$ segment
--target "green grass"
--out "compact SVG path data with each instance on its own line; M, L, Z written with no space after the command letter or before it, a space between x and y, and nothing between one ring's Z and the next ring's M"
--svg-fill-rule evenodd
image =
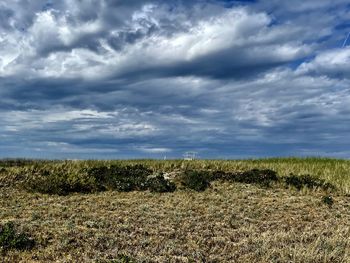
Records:
M334 185L345 194L350 194L350 160L344 160L320 158L273 158L269 159L245 160L198 160L194 161L172 160L163 161L155 160L141 160L93 161L53 161L37 162L6 168L8 170L5 174L0 172L0 183L1 185L1 174L11 175L19 180L24 171L30 167L45 167L49 170L54 169L60 169L63 165L69 173L76 173L79 169L99 166L124 165L122 166L141 164L155 171L171 171L179 169L206 170L239 171L245 171L253 169L270 169L277 172L279 176L287 176L291 174L300 175L304 175L308 174L321 179ZM2 166L0 161L0 167ZM3 166L8 166L8 164ZM4 176L2 178L4 181Z

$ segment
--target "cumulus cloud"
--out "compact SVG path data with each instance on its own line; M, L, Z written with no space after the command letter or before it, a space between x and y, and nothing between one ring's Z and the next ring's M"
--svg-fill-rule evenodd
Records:
M47 10L36 14L32 24L27 30L26 34L11 34L9 40L3 42L4 49L14 45L13 50L6 61L2 61L2 72L3 76L15 75L21 73L28 77L81 78L94 79L100 77L104 78L108 77L129 78L139 75L164 76L196 75L223 78L248 77L247 71L256 74L300 58L309 52L308 46L298 41L281 41L281 28L270 26L272 20L267 14L251 12L242 7L223 11L219 14L204 20L194 21L195 24L185 30L173 32L170 36L162 33L160 19L153 18L153 14L158 15L156 10L157 6L149 4L134 12L130 18L128 32L121 28L103 33L105 24L104 19L82 20L74 24L70 20L70 12L63 13L53 10Z

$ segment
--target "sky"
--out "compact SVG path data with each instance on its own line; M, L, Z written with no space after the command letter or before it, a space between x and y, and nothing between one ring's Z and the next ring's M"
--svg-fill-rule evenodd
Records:
M0 0L0 158L101 159L139 158L181 158L185 151L197 151L200 158L252 158L286 156L323 156L341 158L350 158L350 41L344 41L350 31L350 5L348 0L257 0L253 1L195 0L76 0L47 1L41 0Z

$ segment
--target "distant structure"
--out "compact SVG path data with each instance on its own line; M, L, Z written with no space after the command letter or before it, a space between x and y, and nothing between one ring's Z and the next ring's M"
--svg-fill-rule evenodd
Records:
M195 160L196 158L197 152L192 151L188 151L190 152L187 152L183 154L184 160L189 160L187 161Z
M350 37L350 32L349 32L343 44L342 48L344 48L346 45Z

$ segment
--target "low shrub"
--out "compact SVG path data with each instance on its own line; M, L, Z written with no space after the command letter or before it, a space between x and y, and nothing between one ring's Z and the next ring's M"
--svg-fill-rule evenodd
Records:
M98 191L111 190L123 191L146 190L147 188L147 177L153 172L142 165L126 166L116 166L118 165L87 168L85 168L78 170L70 169L62 165L48 169L44 167L40 168L36 167L26 170L27 176L23 184L24 188L31 191L49 194L67 195L67 194L75 192L84 193L89 193Z
M176 184L168 180L166 180L162 174L159 174L158 176L152 177L147 180L147 188L152 192L157 192L161 193L168 192L174 192L176 189Z
M276 182L278 181L278 177L276 172L268 169L262 170L256 169L252 169L252 170L241 172L231 173L233 172L214 171L212 174L212 179L215 180L224 180L232 182L244 183L249 184L258 184L264 186L269 186L271 182Z
M26 189L31 191L43 193L47 194L51 194L66 195L73 192L87 193L95 191L99 188L95 178L85 173L73 172L64 170L51 170L41 169L41 170L32 171L32 175L28 176L23 184Z
M100 190L112 190L125 191L142 190L146 190L147 186L146 184L147 178L153 171L142 165L124 166L113 165L108 167L106 166L89 168L84 170L88 175L96 179L97 185Z
M319 188L325 190L330 190L334 189L334 186L324 180L310 176L311 175L297 175L291 174L283 179L285 180L284 181L287 186L291 186L297 188L295 189L300 190L305 187L307 188L314 189L315 189Z
M25 179L22 185L26 190L36 192L45 193L58 194L58 192L62 193L65 189L64 182L66 181L62 177L57 174L52 174L47 170L43 168L33 167L28 168L22 171L25 175Z
M334 203L334 201L332 197L328 195L327 196L323 196L322 199L322 203L323 203L329 206L329 207L333 207L332 206Z
M181 182L184 187L197 191L203 191L207 189L210 185L210 177L208 173L208 172L199 171L187 170L181 176Z
M251 184L257 184L265 186L269 186L271 184L270 183L278 181L278 177L276 172L268 169L262 170L256 169L240 173L235 176L233 176L231 180L235 181L235 182Z
M107 189L107 185L106 183L110 177L111 175L111 167L103 166L99 167L96 167L84 168L79 172L95 179L96 188L101 191L105 190Z
M233 173L226 172L219 170L214 170L216 171L212 171L211 174L210 178L212 181L217 180L229 180L233 175Z
M13 222L8 222L0 227L0 247L5 251L12 249L23 250L28 250L34 247L35 243L35 241L26 234L24 233L17 233L14 226Z
M110 176L107 178L106 183L108 187L114 190L120 191L124 191L147 190L147 177L152 174L152 171L142 165L137 165L133 166L124 166L126 167L112 166L110 168Z

